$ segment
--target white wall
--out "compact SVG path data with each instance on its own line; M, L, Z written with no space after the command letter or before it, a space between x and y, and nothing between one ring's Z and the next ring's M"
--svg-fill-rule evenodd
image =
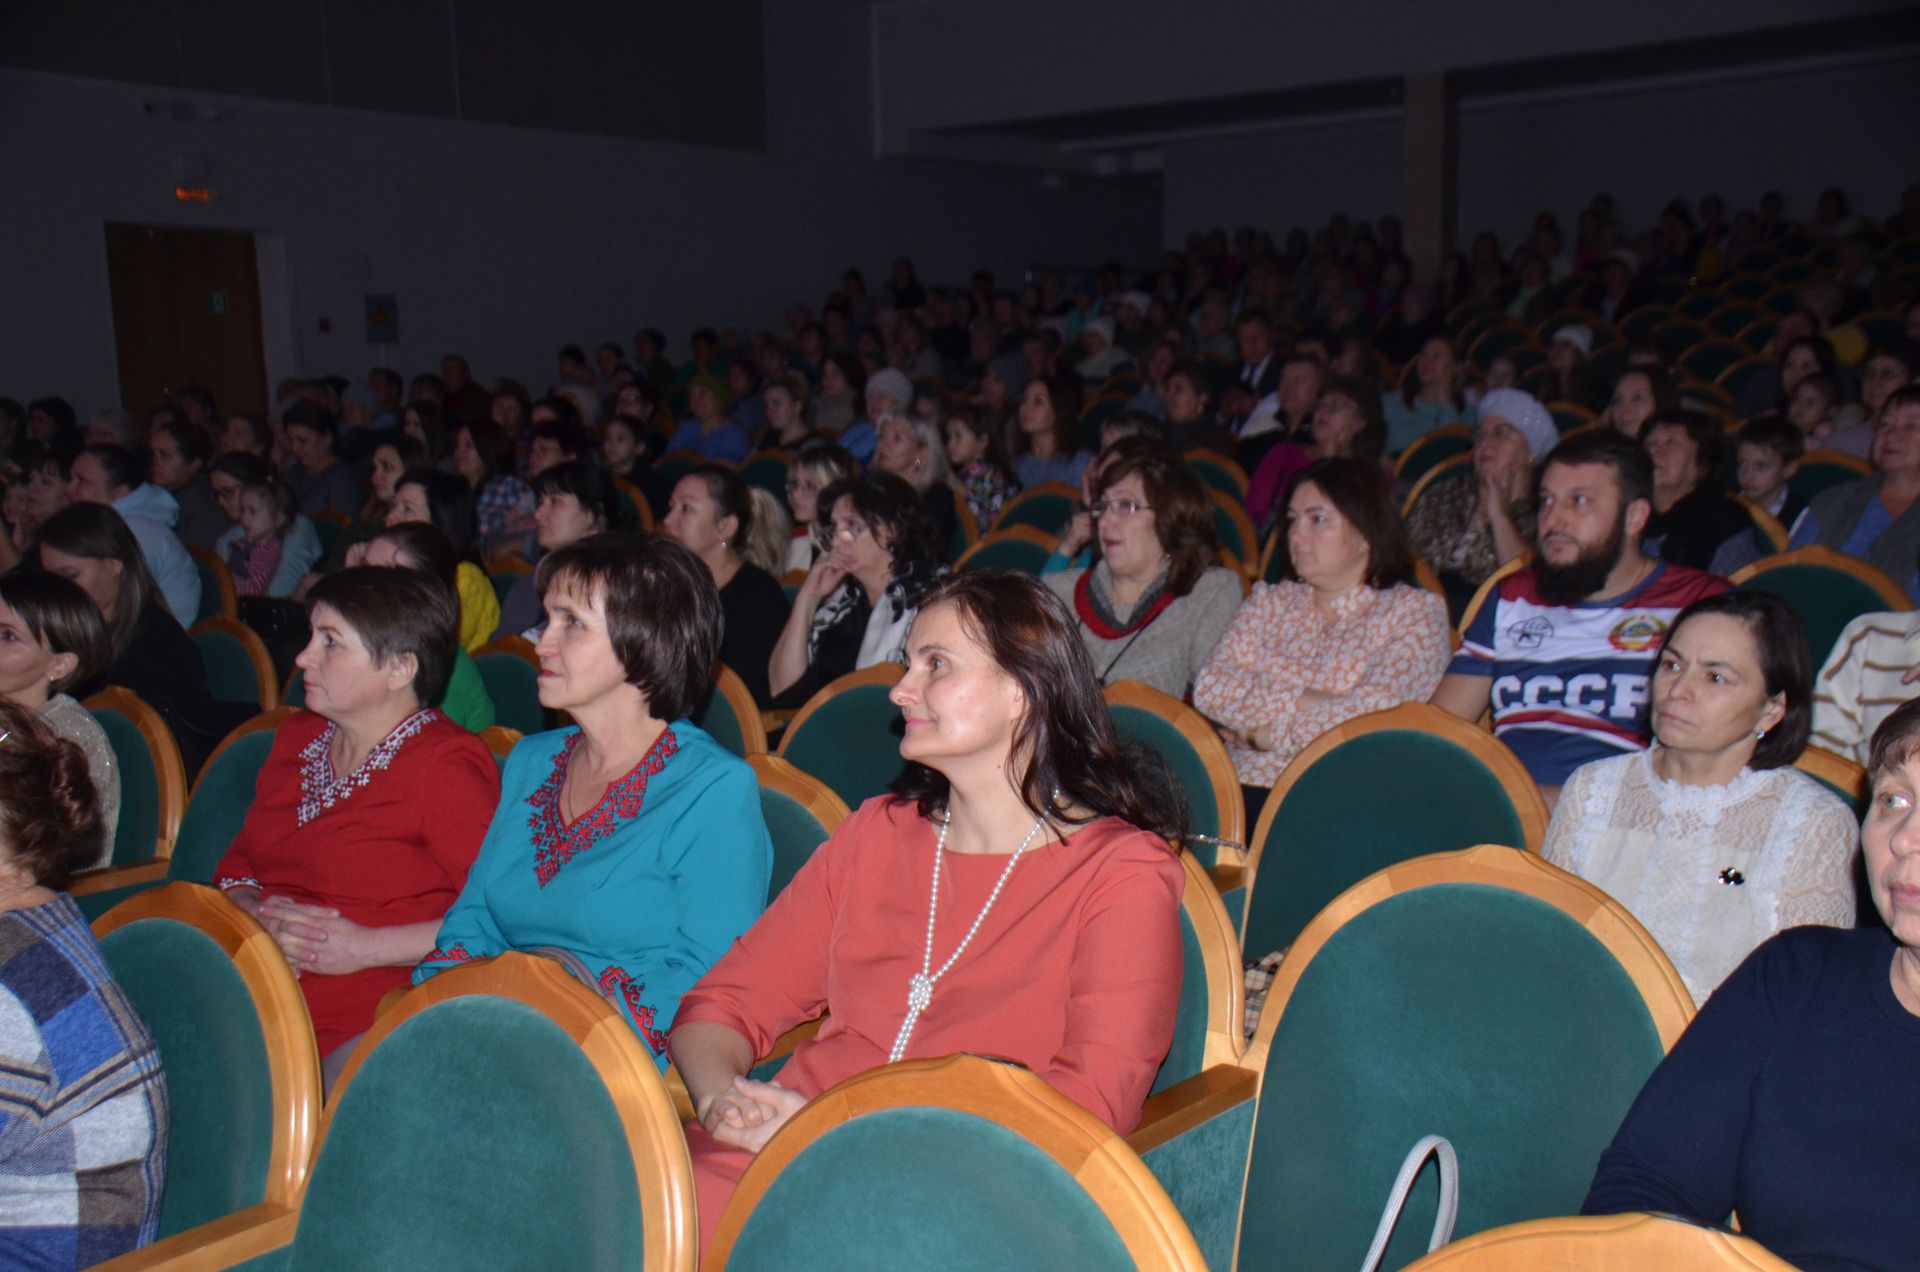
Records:
M686 332L703 323L773 326L794 299L816 305L846 265L860 265L877 285L894 253L911 252L924 278L958 280L978 264L1015 278L1030 259L1149 261L1161 235L1156 197L1072 182L1050 189L1038 174L872 157L866 6L857 0L768 7L769 153L728 151L203 95L189 100L219 109L218 119L181 123L140 107L173 94L32 72L0 71L0 288L0 395L66 394L83 412L115 398L117 379L103 233L107 221L255 230L284 255L287 309L267 315L268 377L337 371L358 378L376 362L424 370L450 348L465 351L482 380L505 374L544 386L561 343L627 339L640 325L660 325L684 357ZM370 291L397 294L403 344L373 347L364 342L363 295ZM177 155L203 153L220 200L205 206L174 202Z
M1690 84L1622 85L1557 97L1463 102L1458 119L1456 229L1463 246L1479 229L1492 228L1507 242L1526 232L1537 210L1552 209L1570 233L1576 212L1601 190L1613 194L1631 228L1649 226L1668 197L1721 192L1734 210L1753 206L1764 189L1786 193L1790 216L1807 216L1819 191L1835 184L1848 192L1859 212L1878 217L1894 209L1903 186L1920 179L1920 58L1781 68ZM1248 223L1282 232L1293 225L1318 226L1335 209L1366 217L1402 210L1402 123L1398 118L1312 125L1218 140L1165 144L1164 230L1168 244L1179 244L1190 229Z

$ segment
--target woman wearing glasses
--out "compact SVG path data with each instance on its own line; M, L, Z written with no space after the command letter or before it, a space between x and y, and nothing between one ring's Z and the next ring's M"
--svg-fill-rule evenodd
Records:
M1248 796L1248 818L1254 818L1274 781L1298 752L1322 732L1352 717L1411 701L1426 701L1438 685L1452 651L1445 602L1412 582L1413 567L1404 529L1379 464L1357 458L1317 461L1297 477L1286 506L1288 564L1285 582L1257 588L1240 609L1194 684L1193 705L1217 724Z
M849 672L898 658L922 596L945 573L920 496L909 482L890 474L875 472L830 486L819 494L818 506L826 515L816 520L821 552L795 597L791 614L774 648L768 669L774 708L799 707L820 687Z
M1095 477L1089 509L1094 525L1094 562L1089 568L1061 570L1045 575L1042 581L1068 604L1101 684L1133 679L1183 699L1240 605L1242 590L1232 571L1217 566L1211 502L1199 478L1167 448L1145 445L1118 450Z
M792 516L791 534L784 561L784 572L809 571L822 551L817 527L826 520L820 509L820 493L835 483L852 479L860 473L860 466L850 453L834 442L814 441L806 444L798 451L789 470L786 486L788 503Z

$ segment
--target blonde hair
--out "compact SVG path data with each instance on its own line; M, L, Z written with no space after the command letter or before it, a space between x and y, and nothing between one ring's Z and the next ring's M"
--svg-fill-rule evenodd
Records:
M752 510L748 529L737 549L744 560L777 578L782 574L791 528L790 518L784 505L771 492L754 485L748 492Z

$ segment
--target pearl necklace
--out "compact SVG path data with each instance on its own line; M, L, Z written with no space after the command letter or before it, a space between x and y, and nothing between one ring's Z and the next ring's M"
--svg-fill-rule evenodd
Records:
M1045 823L1045 817L1039 818L1012 856L988 898L961 941L938 971L931 971L931 966L944 843L951 821L950 812L943 822L937 837L930 905L922 969L910 978L906 1016L889 1052L888 1064L901 1060L918 1019L930 1003L934 987L952 967L969 945L993 906L1016 865Z

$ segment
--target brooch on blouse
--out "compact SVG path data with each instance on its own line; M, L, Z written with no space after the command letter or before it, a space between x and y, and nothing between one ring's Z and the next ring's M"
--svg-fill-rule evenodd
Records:
M1738 869L1727 868L1720 871L1717 876L1718 881L1724 885L1737 886L1743 885L1745 881L1744 876Z
M330 744L337 731L337 725L331 724L299 752L302 797L296 809L296 825L304 826L369 783L374 774L387 769L403 744L424 729L439 714L433 708L426 708L408 717L371 750L359 766L344 776L334 774L329 753Z

